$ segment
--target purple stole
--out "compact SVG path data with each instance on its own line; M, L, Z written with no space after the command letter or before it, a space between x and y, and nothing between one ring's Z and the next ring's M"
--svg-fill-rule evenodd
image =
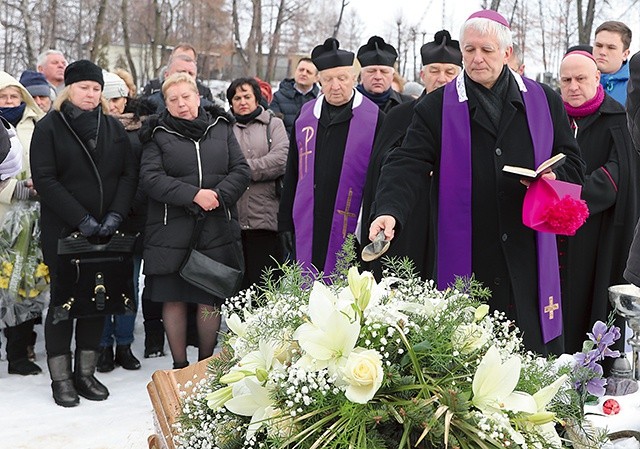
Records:
M446 84L444 92L438 216L438 256L437 263L438 288L443 289L455 281L455 276L470 276L472 272L472 213L471 194L472 184L470 119L464 83L464 71L454 82ZM545 344L562 334L562 315L556 234L536 232L539 314L543 340ZM520 88L525 105L528 127L532 139L536 167L550 157L553 146L553 125L546 96L541 86L535 82L512 72Z
M362 199L363 190L375 133L379 108L372 102L355 90L352 108L353 116L350 121L348 134L335 202L330 236L323 271L325 276L331 274L336 265L336 254L340 251L347 235L355 231ZM315 100L305 103L295 124L296 138L296 146L298 153L298 178L293 206L293 216L296 244L296 257L306 271L312 269L312 257L314 208L316 140L324 96L322 95ZM329 147L323 151L332 151Z

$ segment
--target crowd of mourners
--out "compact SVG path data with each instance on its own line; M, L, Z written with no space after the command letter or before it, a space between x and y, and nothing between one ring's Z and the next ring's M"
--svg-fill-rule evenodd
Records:
M183 266L194 250L212 260L243 271L239 290L261 282L262 272L288 260L328 280L347 236L354 233L360 249L375 239L391 241L386 256L409 258L418 274L446 289L457 277L474 276L493 292L488 305L503 312L522 330L525 347L542 355L581 351L586 332L596 320L606 321L611 309L607 296L608 286L628 282L640 284L640 244L633 237L639 215L640 56L630 57L631 30L623 22L606 21L596 29L593 44L569 47L558 68L559 90L527 78L522 50L514 45L508 21L496 11L480 10L462 24L458 41L445 29L421 47L420 82L406 82L398 75L396 48L374 35L354 53L331 37L294 63L293 77L282 80L276 91L256 76L234 79L226 91L227 106L199 80L196 48L186 43L175 47L161 73L138 93L131 74L121 68L110 72L88 60L69 62L60 51L46 50L38 57L36 70L26 70L18 78L0 71L0 224L24 204L39 204L39 223L30 233L40 246L50 281L50 295L46 311L42 301L0 295L0 326L4 331L9 374L30 375L43 372L34 357L35 325L42 324L54 402L63 407L77 406L80 397L104 401L110 392L94 375L122 368L135 371L142 365L131 349L136 314L106 307L121 297L130 312L141 306L145 331L144 358L165 356L165 336L175 369L188 366L187 345L197 346L199 361L213 355L221 319L216 312L226 299L184 277ZM579 185L590 216L574 235L558 235L523 225L523 203L533 182L553 188L559 180ZM563 162L532 179L504 174L504 165L536 169L542 162L563 153ZM124 240L131 244L108 257L86 258L67 249L69 239L100 251ZM381 277L383 261L359 261L361 267ZM16 242L0 240L0 253L8 257ZM79 312L82 302L88 300L92 312ZM89 287L81 286L90 272Z

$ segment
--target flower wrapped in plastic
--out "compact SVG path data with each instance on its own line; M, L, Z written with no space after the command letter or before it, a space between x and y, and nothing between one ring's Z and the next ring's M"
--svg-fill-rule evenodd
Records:
M5 216L0 229L0 328L14 326L23 322L39 316L46 306L49 296L49 289L50 279L48 267L44 264L40 243L40 230L39 226L40 204L34 201L19 201L12 204Z
M558 372L552 361L524 351L518 329L502 313L492 312L484 302L489 293L473 280L458 280L456 287L440 292L431 281L421 281L405 262L391 262L387 273L378 284L370 273L352 267L327 286L320 276L311 280L299 267L285 265L278 280L267 277L265 288L252 287L231 300L222 310L230 329L222 355L211 360L206 377L194 380L183 397L182 415L176 426L174 442L179 448L269 448L338 449L361 448L387 449L414 448L430 449L451 448L567 448L561 430L566 414L578 406L569 377Z

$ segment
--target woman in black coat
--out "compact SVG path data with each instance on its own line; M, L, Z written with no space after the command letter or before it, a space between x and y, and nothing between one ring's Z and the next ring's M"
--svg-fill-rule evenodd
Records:
M163 320L175 368L187 367L187 303L197 303L198 355L200 360L210 356L215 346L220 320L219 314L214 313L224 299L216 297L184 281L179 274L181 264L187 254L197 215L208 212L197 245L198 250L221 263L237 267L243 266L239 226L237 220L236 203L251 181L249 167L234 136L230 118L220 108L202 109L195 81L186 74L178 73L167 78L162 86L167 108L156 120L149 119L141 135L143 149L140 171L140 180L149 200L144 246L145 293L154 301L163 302Z
M65 71L65 88L54 104L54 110L38 123L32 138L30 154L34 186L41 197L41 239L44 259L51 273L51 302L45 323L45 341L54 399L58 405L68 407L78 405L78 394L90 400L105 400L110 392L94 376L104 316L75 319L76 350L74 375L71 374L71 340L74 330L74 319L64 319L54 324L54 310L68 300L61 292L76 281L58 272L57 240L78 231L87 237L99 236L105 238L114 234L127 214L137 185L137 178L129 141L123 128L117 120L104 114L100 104L103 85L102 70L90 61L80 60L69 65Z

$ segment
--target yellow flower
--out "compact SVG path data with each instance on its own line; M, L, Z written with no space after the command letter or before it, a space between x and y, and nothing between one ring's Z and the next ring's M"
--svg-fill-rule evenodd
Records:
M9 283L9 278L7 277L0 277L0 289L8 289Z
M10 276L13 270L13 264L9 262L4 261L2 265L2 271L4 276Z
M47 265L43 263L39 263L36 269L35 276L39 278L42 277L48 277L49 275L49 270Z
M18 292L20 297L27 297L26 292L24 288L20 288Z

